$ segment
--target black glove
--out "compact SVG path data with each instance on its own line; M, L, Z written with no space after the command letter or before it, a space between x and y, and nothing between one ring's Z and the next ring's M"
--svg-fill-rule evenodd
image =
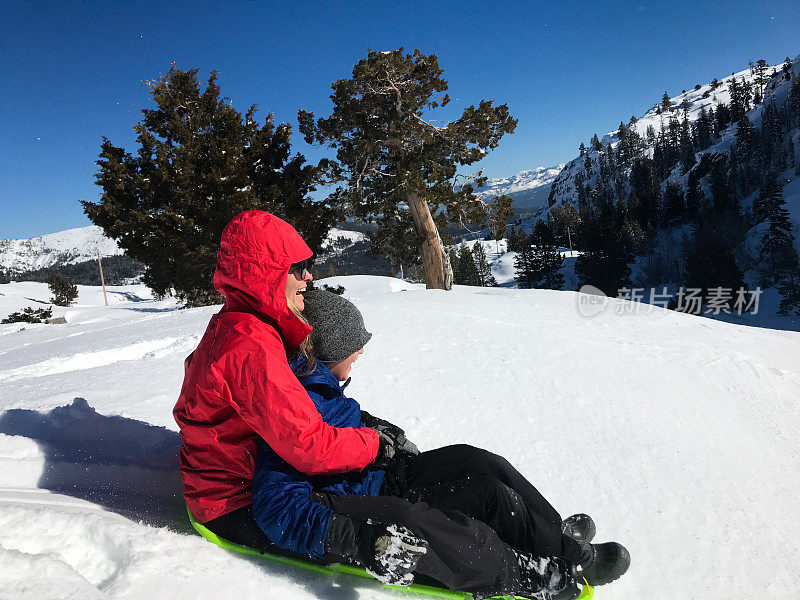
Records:
M397 451L404 452L415 455L419 455L419 450L415 444L406 438L403 429L387 421L373 416L365 411L361 410L361 420L365 426L371 428L388 437L391 441Z
M377 431L379 438L379 448L375 458L371 464L378 469L385 469L390 466L393 465L395 457L397 451L393 440L381 431Z

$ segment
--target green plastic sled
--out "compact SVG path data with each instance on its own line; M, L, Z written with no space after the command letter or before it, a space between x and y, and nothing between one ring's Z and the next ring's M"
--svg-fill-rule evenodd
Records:
M360 567L335 563L325 565L260 551L254 548L234 543L219 537L199 522L187 508L189 519L195 530L207 540L227 550L247 555L256 556L272 561L314 572L331 576L337 573L342 573L375 580L364 568ZM433 586L418 584L412 584L408 586L395 586L387 584L382 584L384 588L408 591L414 593L427 595L450 600L473 600L472 594ZM594 593L593 588L585 583L578 600L592 600ZM528 599L517 597L521 600Z

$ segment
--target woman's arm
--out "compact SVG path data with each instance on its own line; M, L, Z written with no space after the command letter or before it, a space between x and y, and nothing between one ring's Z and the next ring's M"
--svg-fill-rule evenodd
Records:
M228 383L231 404L244 421L285 461L305 475L348 472L361 470L374 461L379 451L379 434L374 430L366 427L352 428L334 428L324 422L314 404L285 361L284 346L277 335L251 352L222 355L211 367L223 370L221 379ZM229 356L238 356L239 360L225 359Z

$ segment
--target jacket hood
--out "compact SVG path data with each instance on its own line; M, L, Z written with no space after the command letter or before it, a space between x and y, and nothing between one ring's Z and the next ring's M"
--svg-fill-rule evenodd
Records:
M299 320L287 305L286 284L289 266L309 258L314 254L294 228L283 220L267 212L254 210L240 213L230 221L223 231L214 276L214 288L227 298L222 312L241 312L258 313L268 316L274 323L286 345L296 349L313 328Z

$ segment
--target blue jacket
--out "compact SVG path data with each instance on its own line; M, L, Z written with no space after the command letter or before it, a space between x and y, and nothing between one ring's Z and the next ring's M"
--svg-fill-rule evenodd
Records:
M320 560L324 553L324 545L333 511L309 498L311 491L324 491L342 495L378 495L385 471L367 468L362 471L331 475L308 476L293 468L276 454L268 444L262 443L257 456L253 484L253 512L255 520L274 545ZM311 374L298 377L323 419L328 425L339 428L362 426L360 404L344 395L344 390L349 383L349 379L342 385L324 364L318 361L315 369ZM307 364L301 356L289 364L296 374Z

